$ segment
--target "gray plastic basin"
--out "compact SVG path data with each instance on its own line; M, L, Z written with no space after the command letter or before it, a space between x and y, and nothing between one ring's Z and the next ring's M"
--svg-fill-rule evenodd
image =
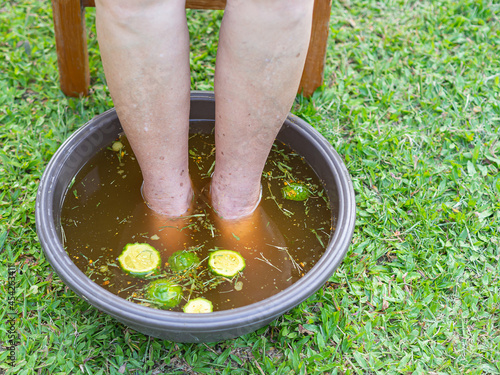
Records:
M253 304L231 310L220 311L207 314L188 314L154 309L127 301L111 293L92 281L78 269L62 246L60 224L60 217L65 195L73 178L86 162L102 148L108 146L122 130L115 111L111 109L91 120L72 135L59 149L49 163L40 182L36 203L36 223L38 236L46 257L63 282L87 302L126 325L147 335L178 342L214 342L237 337L259 329L301 303L323 286L335 271L345 256L352 238L355 221L355 198L350 176L342 160L329 143L310 125L293 115L288 116L277 138L291 147L307 161L323 183L333 208L332 213L332 234L324 254L306 275L288 288L271 297ZM190 132L211 132L214 126L215 104L213 92L191 92Z

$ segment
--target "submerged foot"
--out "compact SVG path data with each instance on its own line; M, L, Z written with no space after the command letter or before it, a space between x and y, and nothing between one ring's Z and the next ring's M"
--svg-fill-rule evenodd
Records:
M174 252L181 250L186 249L190 246L192 233L189 229L189 218L183 216L175 218L168 217L157 213L150 210L146 217L149 224L150 231L147 235L152 234L148 237L159 244L161 248L165 249L165 255L170 255Z
M222 249L234 250L240 253L245 260L246 266L238 280L242 283L244 293L239 296L242 300L248 298L248 302L263 299L273 295L291 285L294 281L295 275L286 245L285 239L278 227L260 204L251 215L235 220L227 220L219 217L215 219L215 225L221 235L217 239L217 246Z
M260 188L257 200L250 204L237 206L230 203L224 203L218 205L216 191L211 185L207 185L201 192L201 197L209 207L213 209L212 215L217 232L220 236L220 240L228 249L261 248L268 244L283 245L284 241L283 237L260 203L262 196L262 191ZM227 210L221 213L217 208L224 205Z

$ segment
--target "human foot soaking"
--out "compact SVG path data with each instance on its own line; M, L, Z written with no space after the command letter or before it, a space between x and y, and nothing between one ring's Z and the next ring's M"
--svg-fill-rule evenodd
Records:
M192 208L181 218L169 219L152 211L145 203L140 192L142 181L141 171L126 138L122 136L91 158L75 177L65 196L61 217L61 224L64 235L63 245L77 267L100 286L125 299L145 306L180 311L192 300L203 298L211 302L214 311L237 308L265 299L287 288L306 274L321 257L329 240L332 222L329 201L317 176L302 158L281 142L274 143L262 176L262 197L260 205L253 215L237 222L222 221L211 208L204 192L209 184L215 161L214 135L194 134L190 138L190 170L195 196ZM140 276L128 271L119 260L125 248L134 243L147 244L157 250L161 258L159 266L154 265L154 271ZM210 255L227 249L240 255L244 263L244 268L226 274L214 271L210 264ZM177 286L181 294L176 303L159 304L151 297L150 286L160 280ZM184 267L178 267L183 257L192 261Z

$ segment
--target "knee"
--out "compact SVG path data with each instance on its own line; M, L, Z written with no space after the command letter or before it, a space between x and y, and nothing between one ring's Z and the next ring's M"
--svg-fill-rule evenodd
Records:
M274 13L276 17L278 17L292 21L297 21L302 19L308 16L312 15L312 11L315 0L253 0L261 3L259 4L263 9L264 12L267 6L270 11Z
M123 25L130 25L138 22L143 23L147 23L160 16L168 17L175 10L184 10L186 0L95 0L97 12L99 14L109 22L114 22Z
M279 28L286 27L294 27L294 25L299 25L305 22L309 22L312 18L312 12L314 5L314 0L227 0L227 4L226 9L231 8L238 9L249 17L271 24Z
M277 24L285 23L291 25L298 23L312 17L312 12L314 4L314 0L227 0L227 5L234 7L244 6L251 10L255 17L263 18L264 17Z

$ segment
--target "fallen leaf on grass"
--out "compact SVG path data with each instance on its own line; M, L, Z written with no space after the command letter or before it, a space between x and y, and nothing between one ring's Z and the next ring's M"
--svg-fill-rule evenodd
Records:
M314 335L314 332L309 330L305 328L300 324L298 326L299 333L302 334Z

